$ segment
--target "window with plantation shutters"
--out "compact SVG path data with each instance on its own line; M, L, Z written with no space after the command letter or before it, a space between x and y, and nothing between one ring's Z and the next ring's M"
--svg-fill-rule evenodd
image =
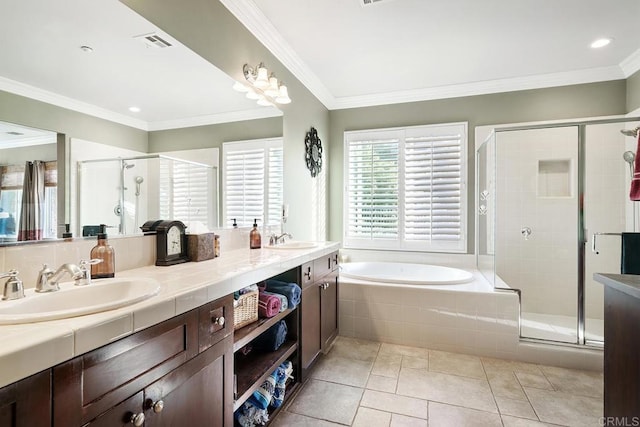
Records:
M171 158L161 157L159 163L159 185L160 217L180 220L186 223L194 221L200 222L206 226L212 227L213 203L212 198L209 192L209 188L213 173L212 168L203 165Z
M452 124L351 132L345 132L345 161L344 246L354 248L389 249L419 251L466 252L466 197L465 193L466 169L465 160L467 123Z
M280 224L281 209L283 201L283 147L281 139L265 139L248 141L223 143L223 176L224 220L226 225L230 224L231 219L235 218L239 226L251 226L255 217L269 225Z

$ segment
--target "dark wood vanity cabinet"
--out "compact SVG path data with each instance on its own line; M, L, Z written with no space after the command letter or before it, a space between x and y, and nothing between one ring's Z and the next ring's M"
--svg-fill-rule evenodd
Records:
M305 264L301 268L302 306L301 327L302 331L301 344L301 362L303 370L307 370L312 364L321 351L327 351L338 332L338 253L335 252Z
M31 376L8 386L0 388L0 426L23 427L43 427L51 425L51 401L50 397L51 387L51 372L48 370Z
M232 331L233 319L232 296L228 296L171 319L59 365L53 368L53 420L55 426L143 425L148 426L181 425L186 419L200 425L221 426L232 425L233 339Z

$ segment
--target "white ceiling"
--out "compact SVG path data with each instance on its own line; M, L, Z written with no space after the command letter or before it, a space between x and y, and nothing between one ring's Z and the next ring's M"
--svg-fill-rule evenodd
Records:
M625 78L640 68L640 0L384 0L363 7L360 0L220 0L290 69L330 108L341 108L550 86ZM615 39L607 48L591 49L590 43L601 36Z
M61 1L39 0L0 0L2 23L0 27L0 89L42 100L118 122L149 130L234 120L240 118L281 115L280 110L260 107L232 89L233 80L228 76L116 0L67 0ZM166 49L150 48L133 37L156 32L174 45ZM79 48L84 45L92 47L93 53L86 53ZM138 113L132 113L127 109L135 105L142 110Z
M364 8L358 0L220 0L297 76L329 109L336 109L626 78L640 68L640 0L382 0ZM0 27L0 89L149 130L281 115L280 110L260 108L231 89L232 79L116 0L0 0L3 21ZM132 37L155 31L175 45L166 49L148 48ZM591 41L604 36L615 39L610 46L597 50L589 48ZM91 45L93 53L82 52L81 45ZM139 114L128 111L129 106L141 107Z

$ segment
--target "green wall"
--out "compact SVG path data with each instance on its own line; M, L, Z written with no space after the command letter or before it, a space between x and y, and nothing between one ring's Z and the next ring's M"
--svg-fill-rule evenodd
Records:
M640 108L640 70L631 76L627 80L626 103L626 109L628 113L632 112Z
M331 144L329 182L329 240L342 240L343 176L343 135L344 131L454 122L467 121L469 130L468 165L468 252L472 254L474 246L474 199L475 171L473 162L475 147L474 131L476 126L497 124L566 119L626 114L626 84L623 80L580 85L465 97L430 101L330 111L330 139Z

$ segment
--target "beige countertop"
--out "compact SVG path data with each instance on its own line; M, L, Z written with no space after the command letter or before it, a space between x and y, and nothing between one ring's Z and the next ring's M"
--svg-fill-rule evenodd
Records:
M7 385L111 342L195 308L247 286L279 274L339 249L339 242L319 242L316 247L307 249L241 249L225 252L218 258L197 263L193 262L166 267L150 266L119 272L116 277L140 277L156 279L161 285L159 294L137 304L105 312L65 319L27 324L0 326L2 341L0 348L0 387Z

